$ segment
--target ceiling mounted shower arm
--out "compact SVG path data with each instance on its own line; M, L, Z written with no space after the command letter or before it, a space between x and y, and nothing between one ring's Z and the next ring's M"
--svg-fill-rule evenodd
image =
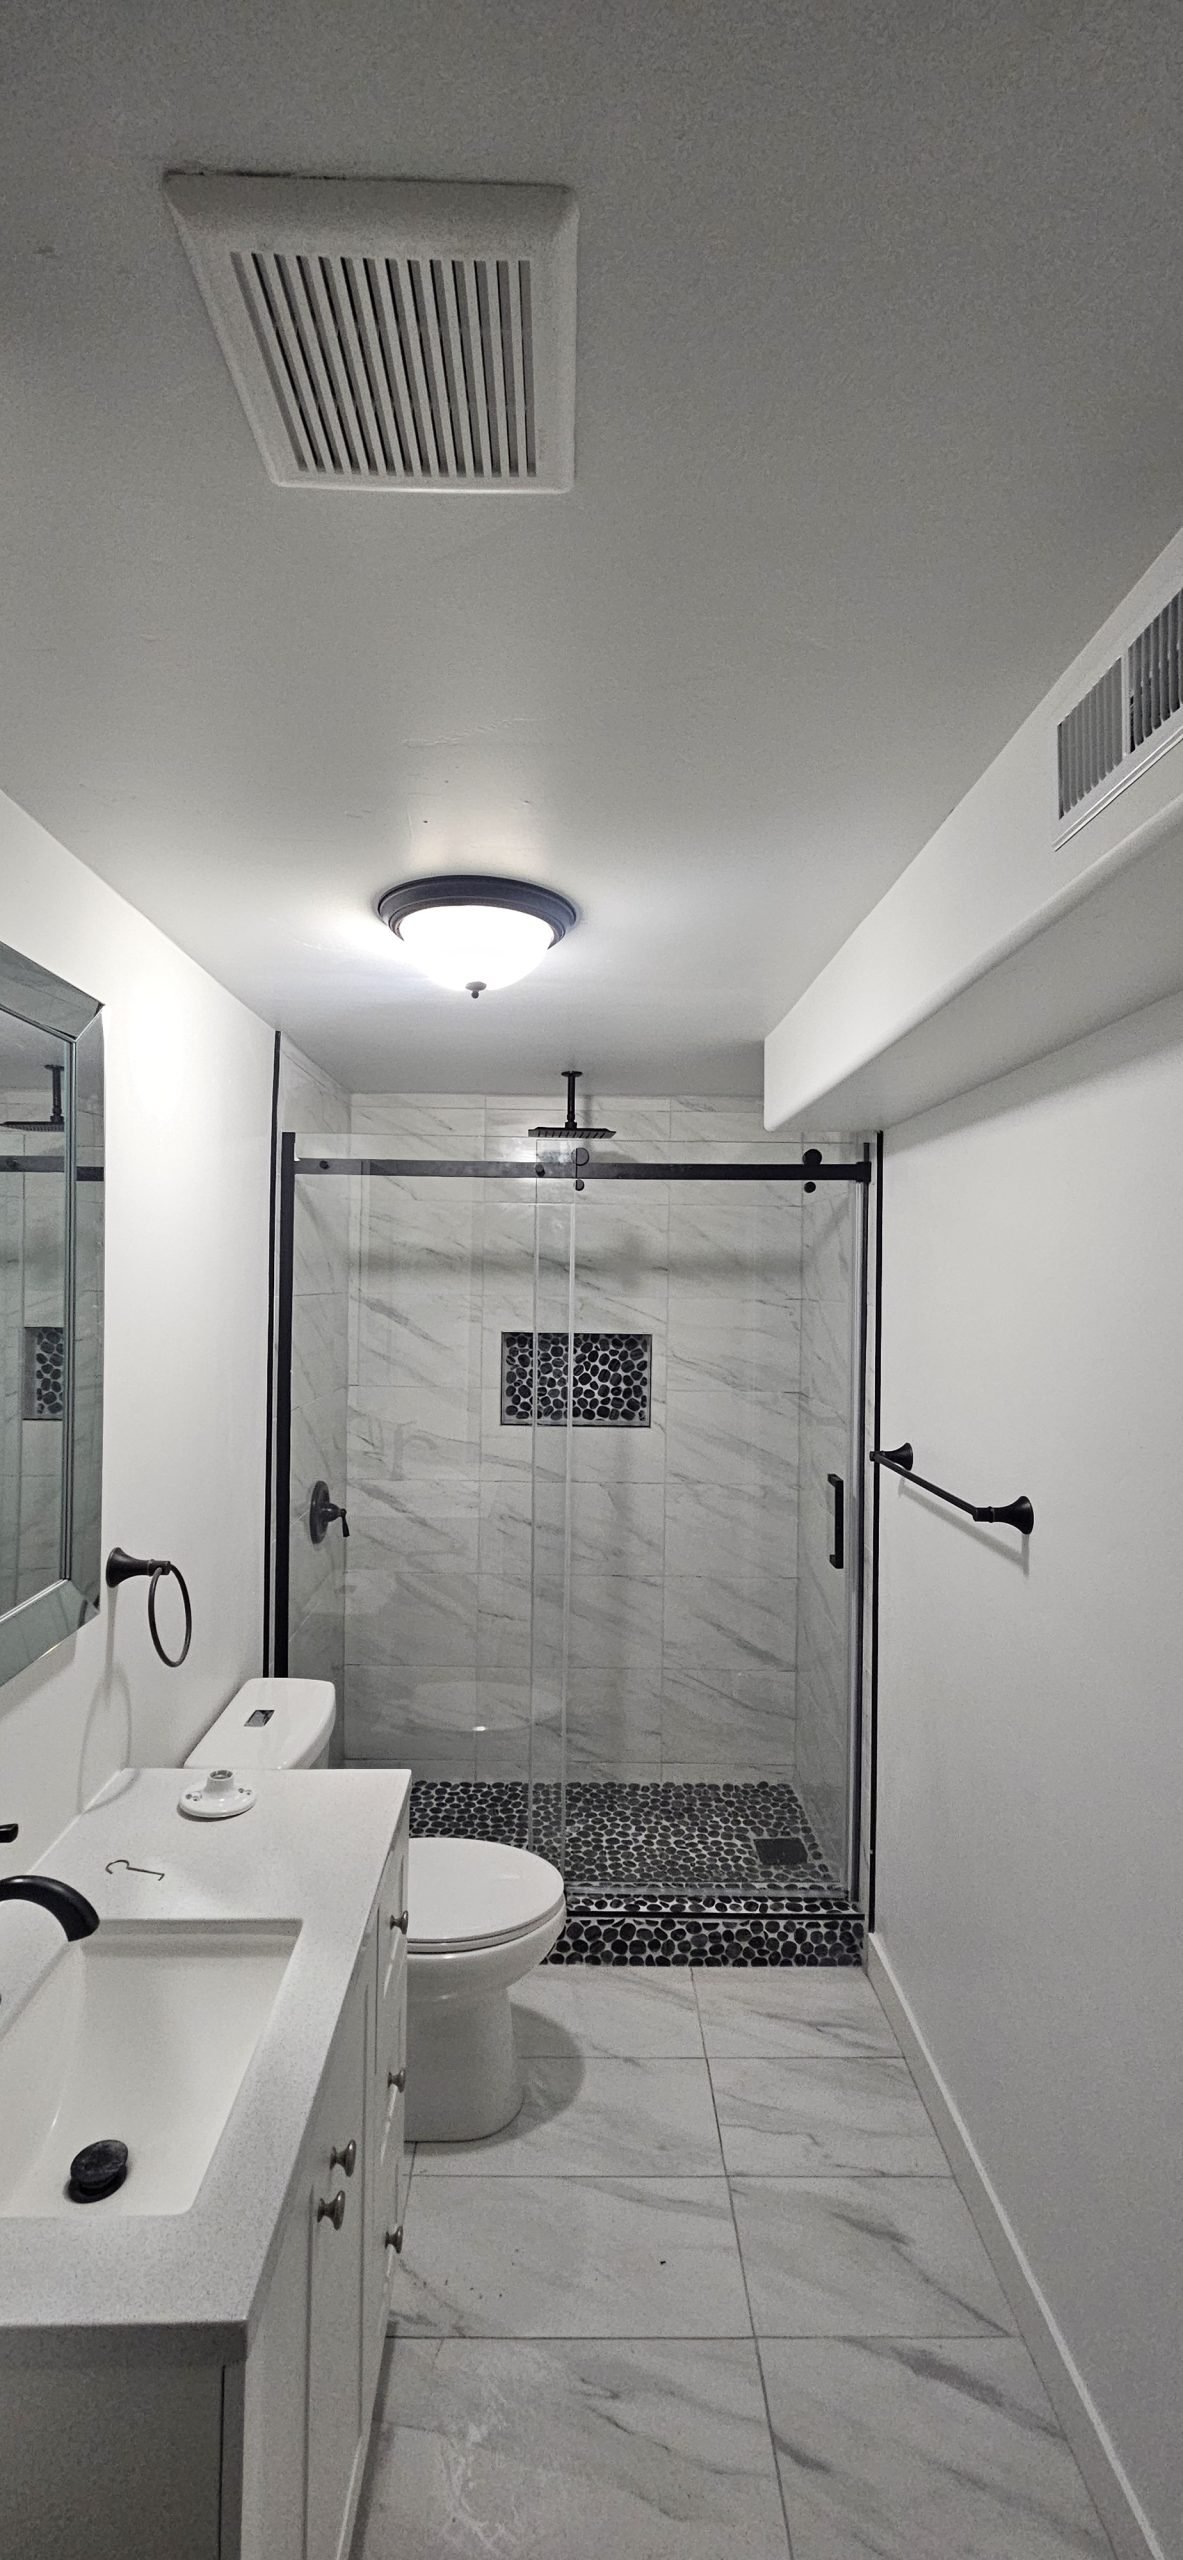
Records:
M577 1117L575 1087L583 1071L568 1069L562 1071L566 1085L566 1121L562 1124L542 1124L531 1127L527 1134L536 1140L606 1140L615 1136L617 1132L613 1128L581 1124Z

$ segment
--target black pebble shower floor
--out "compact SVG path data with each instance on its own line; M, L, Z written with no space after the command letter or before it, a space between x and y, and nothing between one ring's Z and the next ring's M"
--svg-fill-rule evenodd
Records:
M558 1789L536 1786L533 1847L563 1866L569 1919L549 1961L558 1964L637 1965L854 1966L862 1960L863 1918L830 1871L795 1790L786 1784L664 1783L577 1781L568 1785L566 1843L558 1840ZM412 1832L499 1840L527 1846L527 1788L522 1782L414 1782L412 1790Z

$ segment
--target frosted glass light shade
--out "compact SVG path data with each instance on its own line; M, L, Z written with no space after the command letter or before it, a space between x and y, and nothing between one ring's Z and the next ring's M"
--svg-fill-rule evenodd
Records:
M576 921L575 906L558 892L515 880L475 875L447 875L400 884L378 900L378 913L403 943L413 963L439 987L474 994L508 986L523 978Z
M473 905L420 910L404 919L399 935L414 963L438 986L461 991L476 983L488 989L508 986L529 974L555 939L549 924L538 916L492 907Z

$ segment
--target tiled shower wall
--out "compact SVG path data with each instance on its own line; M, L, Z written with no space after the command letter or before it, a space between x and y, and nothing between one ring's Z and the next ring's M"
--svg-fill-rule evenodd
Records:
M572 1565L568 1707L568 1774L639 1779L791 1777L794 1772L802 1198L796 1186L590 1185L577 1204L577 1329L649 1332L653 1338L652 1410L648 1429L581 1428L572 1435ZM422 1777L524 1777L530 1707L531 1432L500 1422L501 1333L533 1324L533 1193L523 1185L414 1179L354 1183L349 1381L345 1749L351 1761L409 1762ZM404 1156L533 1156L529 1125L562 1117L555 1094L517 1099L360 1097L353 1104L353 1132ZM758 1105L583 1095L582 1112L618 1131L607 1153L782 1159L798 1154L796 1138L766 1136ZM561 1488L548 1486L535 1564L552 1599L559 1589ZM566 1324L566 1280L556 1267L543 1323ZM539 1434L545 1466L561 1466L564 1434ZM554 1610L542 1611L541 1647L554 1651ZM561 1218L548 1199L544 1238L556 1246Z

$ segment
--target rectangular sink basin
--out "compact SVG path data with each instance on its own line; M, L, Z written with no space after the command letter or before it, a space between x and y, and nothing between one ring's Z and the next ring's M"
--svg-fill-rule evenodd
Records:
M0 2011L0 2215L24 2217L182 2214L193 2204L280 1988L298 1933L298 1923L103 1923L95 1935L69 1945L5 2032ZM96 2202L77 2203L67 2193L71 2160L85 2145L111 2138L126 2143L130 2157L126 2179L115 2193Z

